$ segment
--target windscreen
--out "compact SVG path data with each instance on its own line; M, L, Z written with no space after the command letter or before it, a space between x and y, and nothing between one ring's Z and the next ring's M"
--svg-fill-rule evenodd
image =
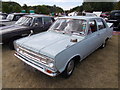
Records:
M74 34L81 35L85 35L86 28L86 24L87 24L86 20L78 19L59 19L56 21L55 22L51 27L50 30L53 30L59 32L63 32L69 34Z
M30 26L32 22L32 17L28 17L24 16L25 17L21 17L15 24L20 25Z
M14 15L13 14L9 14L6 19L9 20L13 20Z

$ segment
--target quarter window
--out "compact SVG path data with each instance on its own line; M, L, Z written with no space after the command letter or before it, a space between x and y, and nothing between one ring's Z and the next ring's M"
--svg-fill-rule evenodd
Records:
M14 17L14 21L17 21L21 16L18 15Z
M103 23L102 19L97 19L98 29L99 30L104 29L105 28L105 24Z

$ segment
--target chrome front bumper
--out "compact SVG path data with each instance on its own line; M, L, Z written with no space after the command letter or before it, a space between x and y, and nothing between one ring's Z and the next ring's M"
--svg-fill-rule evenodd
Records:
M47 69L48 71L48 68L45 67L35 63L34 62L29 60L29 59L26 58L21 56L16 52L14 55L21 60L27 64L33 67L34 68L35 68L40 71L52 77L54 77L58 75L59 74L58 70L56 73L56 71L52 71L52 73L49 73L45 70Z

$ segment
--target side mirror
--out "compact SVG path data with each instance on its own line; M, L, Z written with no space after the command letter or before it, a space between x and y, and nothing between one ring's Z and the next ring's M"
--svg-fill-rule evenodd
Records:
M30 36L34 33L33 30L30 30L30 32L29 36Z

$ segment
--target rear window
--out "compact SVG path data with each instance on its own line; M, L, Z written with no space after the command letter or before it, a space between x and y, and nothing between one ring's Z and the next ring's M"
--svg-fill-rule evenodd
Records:
M44 24L52 23L53 22L51 18L52 17L45 17L43 18L44 20Z
M42 24L42 18L40 17L37 18L36 17L34 22L40 24Z

